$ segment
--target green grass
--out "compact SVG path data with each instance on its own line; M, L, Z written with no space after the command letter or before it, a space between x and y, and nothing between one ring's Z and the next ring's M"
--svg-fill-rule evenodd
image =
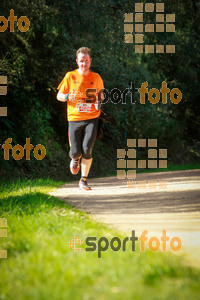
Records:
M63 183L43 179L31 181L18 181L14 183L2 184L0 189L0 217L7 219L8 237L1 238L1 249L8 249L8 259L0 259L0 299L31 300L49 299L53 300L76 299L82 300L99 299L105 300L120 299L171 299L200 299L200 270L185 265L182 257L169 253L153 252L147 251L142 254L137 246L135 253L128 247L126 252L109 250L103 253L101 258L97 258L97 252L74 252L69 246L69 241L76 236L85 241L86 236L107 237L109 241L115 235L122 239L125 237L99 223L95 223L84 213L77 210L53 197L49 196L47 192Z
M140 173L156 172L161 172L178 171L187 170L200 169L200 163L195 163L197 164L192 164L176 165L171 165L169 164L167 168L160 168L148 170L144 170L141 172L140 172L138 168L137 172Z
M196 163L194 164L190 164L178 165L174 165L168 164L168 167L166 168L147 169L141 169L137 168L136 171L137 174L142 173L166 172L175 171L189 170L200 169L200 163ZM110 177L115 176L116 178L116 169L115 171L105 174L104 173L104 177ZM95 177L99 178L103 176L95 176Z

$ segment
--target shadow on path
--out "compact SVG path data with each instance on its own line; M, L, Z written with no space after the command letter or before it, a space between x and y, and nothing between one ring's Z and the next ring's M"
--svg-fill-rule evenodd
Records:
M78 187L78 182L69 183L50 193L52 195L74 206L79 209L88 213L96 220L107 224L125 233L131 234L131 230L135 230L139 234L145 230L148 230L150 236L161 236L163 230L167 230L168 235L177 236L181 237L183 249L188 252L192 258L191 252L195 253L195 258L197 255L196 250L200 255L200 170L190 170L188 171L181 171L137 174L136 180L140 185L136 188L128 188L127 180L120 180L115 177L97 178L88 180L92 188L92 191L80 191ZM166 181L167 186L161 188L155 187L149 189L148 182L152 181Z

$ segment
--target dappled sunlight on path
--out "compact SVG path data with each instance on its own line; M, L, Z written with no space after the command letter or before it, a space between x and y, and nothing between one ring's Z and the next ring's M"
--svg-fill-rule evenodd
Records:
M88 181L92 188L92 191L81 191L78 187L78 182L69 183L50 193L52 195L57 197L81 210L91 214L94 219L113 227L127 234L131 235L131 231L134 229L139 236L143 230L148 230L149 236L161 236L162 230L166 230L169 237L177 236L181 238L182 242L182 251L186 251L189 255L191 259L199 257L197 250L200 255L200 170L191 170L187 171L180 171L170 172L137 174L136 182L160 181L167 181L167 188L153 188L149 189L148 185L141 188L128 188L126 180L120 180L115 177L89 179Z

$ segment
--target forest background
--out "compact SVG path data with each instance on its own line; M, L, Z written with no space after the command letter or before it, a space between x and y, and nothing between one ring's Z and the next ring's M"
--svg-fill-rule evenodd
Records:
M66 103L62 103L56 100L57 87L66 73L77 68L75 59L76 51L79 47L85 46L92 48L92 63L91 70L100 74L108 91L117 88L122 91L130 87L132 81L138 89L147 80L149 91L151 87L160 89L164 80L170 89L177 88L182 92L182 101L176 105L171 102L169 97L166 105L160 102L154 105L147 100L144 105L140 104L138 94L135 94L136 104L132 103L129 95L125 104L114 104L110 101L103 105L103 110L111 114L117 120L117 127L106 123L103 141L96 141L93 152L94 158L90 176L97 176L116 175L116 159L117 149L126 148L126 138L149 138L158 139L158 147L168 149L168 165L179 165L199 162L200 152L199 132L200 124L200 107L199 103L200 91L199 83L200 73L200 65L199 61L200 53L200 2L195 0L173 0L165 1L165 13L175 13L175 33L151 33L145 34L144 39L145 44L175 44L176 54L155 54L146 53L140 54L134 53L134 44L128 44L124 42L124 13L134 13L135 3L140 1L107 0L82 1L50 0L16 0L1 1L0 10L0 15L8 18L12 8L18 19L22 16L28 17L30 21L30 28L25 32L20 32L15 21L15 30L11 33L9 26L5 32L0 32L0 75L8 76L8 94L1 97L1 107L6 106L8 111L7 117L0 117L0 144L3 145L7 138L12 138L12 147L17 144L24 146L28 137L34 146L41 144L45 146L47 153L43 160L37 161L32 152L30 162L23 158L18 161L13 158L10 150L10 159L5 161L3 151L0 147L0 177L7 179L45 177L62 180L72 179L69 169L69 150L67 130ZM145 23L152 23L155 17L155 13L145 13ZM138 157L144 157L144 151L139 148Z

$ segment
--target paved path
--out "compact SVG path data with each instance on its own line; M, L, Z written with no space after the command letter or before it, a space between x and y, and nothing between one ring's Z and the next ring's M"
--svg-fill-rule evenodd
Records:
M200 170L190 170L188 171L181 171L158 173L137 174L137 178L138 186L134 187L128 188L126 180L119 179L112 177L93 179L89 179L89 183L92 187L92 191L80 191L78 188L78 181L66 184L60 188L50 193L51 194L89 214L96 220L107 224L124 233L124 236L131 236L131 231L135 230L138 237L144 230L148 230L148 238L155 236L160 238L164 229L170 238L176 236L180 238L182 242L182 249L178 252L190 254L186 257L192 262L200 266ZM164 185L159 187L145 184L153 181L167 181L167 189Z

